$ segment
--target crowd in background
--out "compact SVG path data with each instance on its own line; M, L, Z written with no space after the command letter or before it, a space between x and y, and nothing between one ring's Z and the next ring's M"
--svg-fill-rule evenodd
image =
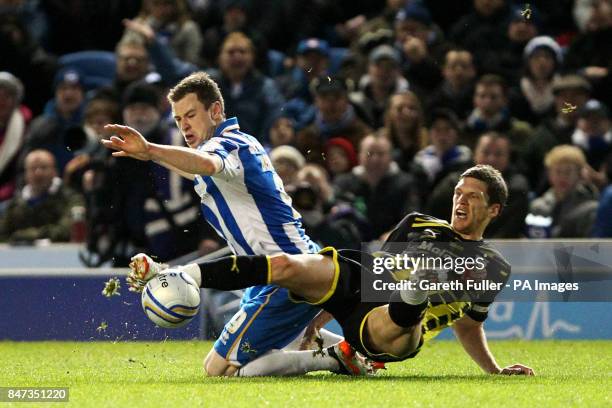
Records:
M194 71L205 70L220 84L228 117L237 116L242 129L264 144L310 236L321 244L356 249L363 242L382 238L408 212L416 210L450 220L454 186L464 170L474 164L490 164L504 174L510 193L507 208L485 233L488 238L552 238L612 237L612 76L612 0L531 0L528 4L502 0L320 0L316 1L282 0L0 0L0 241L16 244L48 239L54 242L86 240L88 266L112 260L115 265L125 265L131 255L142 250L166 261L195 250L206 254L223 244L203 221L191 182L151 162L114 158L99 144L106 123L121 123L136 128L151 142L184 145L164 95L178 80Z

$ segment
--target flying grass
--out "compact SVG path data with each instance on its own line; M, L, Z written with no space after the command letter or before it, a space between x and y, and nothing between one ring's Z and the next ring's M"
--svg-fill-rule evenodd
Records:
M483 375L455 341L431 342L415 359L389 365L387 370L372 378L345 377L321 372L302 377L284 378L207 378L202 375L202 360L212 345L208 342L120 342L34 342L30 343L0 342L0 386L37 387L69 387L70 405L81 407L122 406L191 406L238 407L283 406L294 407L345 406L438 407L522 406L597 407L612 406L612 341L493 341L489 344L499 363L505 365L520 362L533 367L538 375L533 378Z

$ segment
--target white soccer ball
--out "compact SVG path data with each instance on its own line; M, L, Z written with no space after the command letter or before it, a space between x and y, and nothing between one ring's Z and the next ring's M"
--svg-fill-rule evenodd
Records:
M189 323L198 312L200 304L200 289L193 279L187 274L177 269L168 269L156 276L147 283L142 293L141 303L144 311L148 318L158 326L165 328L178 328L184 326Z

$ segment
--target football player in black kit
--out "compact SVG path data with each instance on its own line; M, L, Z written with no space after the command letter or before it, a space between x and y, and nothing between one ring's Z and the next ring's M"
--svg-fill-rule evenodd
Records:
M483 325L495 293L482 298L464 291L435 291L419 288L418 283L410 289L395 290L387 302L368 302L362 299L362 280L370 281L375 278L363 257L355 260L351 252L326 247L318 254L258 256L233 256L199 264L190 264L178 268L190 274L201 287L231 290L262 284L276 284L290 290L295 300L318 305L333 316L341 325L346 341L356 350L372 360L383 362L401 361L416 356L423 344L445 328L451 326L466 352L486 373L513 375L534 375L534 370L519 363L501 368L488 348ZM483 258L486 264L486 279L506 283L510 273L510 264L482 238L487 225L500 214L508 195L507 187L501 174L492 167L480 165L465 170L454 190L451 223L420 213L410 213L396 226L383 246L383 252L397 253L397 243L415 254L423 254L422 248L431 248L432 241L454 249L456 257L468 255ZM146 264L135 263L127 280L135 290L139 290L154 275ZM468 274L460 274L450 271L451 281L464 279Z

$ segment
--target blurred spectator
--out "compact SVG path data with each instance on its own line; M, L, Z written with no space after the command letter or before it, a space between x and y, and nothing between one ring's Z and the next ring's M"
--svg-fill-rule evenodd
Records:
M471 112L474 90L474 80L476 76L476 70L474 64L472 55L469 51L457 48L449 50L446 54L442 70L443 80L441 84L426 98L428 110L440 107L450 108L461 120L465 120Z
M44 42L48 36L48 23L46 15L40 6L40 0L2 0L0 3L0 14L11 15L18 18L18 19L28 31L32 38L38 43L44 46L43 40Z
M612 89L612 78L611 74L612 64L612 27L612 0L593 0L590 17L587 24L587 31L577 36L568 49L565 61L565 67L572 72L578 71L587 77L594 87L593 97L612 107L612 96L609 90Z
M298 174L296 184L288 186L288 192L292 198L293 205L302 217L302 222L310 238L323 247L330 246L352 249L361 249L362 235L361 230L367 225L366 220L347 203L335 200L332 187L324 169L314 164L306 164Z
M425 125L424 113L419 99L413 92L407 91L402 93L396 94L391 96L387 110L385 114L385 127L380 132L391 141L393 148L393 159L398 164L401 169L406 170L410 169L414 155L427 145L427 131Z
M55 97L47 103L43 114L35 118L32 122L27 136L23 155L35 149L42 148L49 150L54 156L61 176L66 164L74 157L74 153L67 148L67 133L76 127L80 127L83 115L84 98L83 79L80 72L71 68L64 68L58 72L54 80Z
M384 233L390 230L408 212L420 209L414 178L409 174L402 171L392 158L392 148L390 140L384 137L368 135L361 142L359 150L359 161L360 165L354 168L351 173L338 176L334 181L338 196L347 197L353 196L352 201L356 209L364 211L370 223L369 233L363 238L367 240L378 239Z
M466 146L458 144L460 129L459 121L452 111L442 108L431 112L428 132L430 144L415 155L413 164L419 186L421 197L423 201L442 179L450 173L467 169L472 161L472 151Z
M545 154L554 147L561 144L571 144L573 134L578 118L578 112L588 100L591 89L590 84L582 77L575 75L567 75L554 79L552 86L556 116L546 119L535 129L533 137L521 154L521 159L524 164L526 175L531 184L531 188L540 193L543 192L542 186L545 182L543 162Z
M270 149L280 146L285 145L290 145L294 144L295 140L295 121L291 118L284 115L280 115L273 123L269 133L269 146L266 146Z
M113 83L113 88L118 98L120 99L128 85L144 78L150 72L150 66L149 53L146 46L145 39L132 36L128 36L118 43L115 49L116 63L116 68L115 79Z
M398 12L405 6L408 1L406 0L386 0L384 9L375 16L367 20L359 29L359 36L362 38L367 35L374 36L378 35L383 31L392 31L394 28L394 23Z
M82 197L73 192L62 184L62 180L57 175L57 169L54 156L49 151L38 149L30 152L25 159L25 186L14 197L9 203L4 215L0 219L0 240L7 241L13 243L32 242L38 239L49 239L53 242L65 242L70 240L70 233L72 222L72 212L83 207Z
M499 51L504 49L507 44L507 36L508 18L510 15L510 9L507 0L473 0L473 11L469 14L463 17L452 26L450 33L450 38L455 44L463 47L471 51L475 58L476 63L482 72L491 72L490 67L496 67L498 64Z
M487 132L478 139L474 154L474 165L490 165L501 172L508 186L509 196L504 210L487 229L484 237L491 238L518 238L523 236L525 217L528 212L529 201L528 199L529 185L526 179L511 162L511 144L507 136L494 132ZM442 219L447 219L452 211L452 195L462 171L451 173L442 180L432 192L426 206L428 213Z
M330 47L327 41L316 38L311 38L300 41L296 50L296 65L286 74L276 79L286 99L299 98L310 104L312 101L312 96L309 89L310 82L315 78L331 74L328 72Z
M191 18L187 3L187 0L143 0L142 7L136 19L146 23L171 46L174 53L180 59L196 64L200 63L200 52L202 47L203 39L202 34L199 27Z
M334 137L327 141L325 145L325 161L326 167L332 179L335 179L338 175L350 172L358 163L356 150L352 143L348 139L341 137Z
M345 80L338 78L321 77L314 80L311 84L311 90L314 94L315 106L315 118L313 123L298 132L297 137L297 146L308 162L323 164L323 154L325 142L334 137L345 137L356 147L362 138L372 130L360 119L356 116L354 107L350 103L348 97L348 86Z
M513 86L517 84L520 78L523 61L524 50L529 41L536 37L539 34L541 25L541 17L539 11L533 5L529 5L529 18L525 13L526 6L515 7L512 9L507 27L504 45L498 49L489 51L491 54L484 69L484 72L500 74L503 77Z
M33 39L24 23L15 15L10 13L0 14L0 62L0 71L10 72L21 80L24 86L24 104L30 108L36 116L40 114L45 104L52 95L52 88L53 78L56 71L56 59L46 53L38 43Z
M368 124L376 129L384 125L384 115L389 99L392 94L406 91L409 87L408 81L401 76L400 65L400 55L394 48L388 45L380 45L369 53L367 73L361 77L358 86L358 91L350 94L351 102L359 106L365 113L368 119Z
M285 186L295 183L299 170L305 165L305 160L302 154L295 148L291 146L286 145L282 146L279 146L271 150L270 154L270 158L275 169Z
M511 111L517 118L527 121L533 125L537 125L545 117L554 115L554 108L553 81L562 63L562 52L560 47L551 37L541 36L531 39L524 50L524 73L520 80L519 86L515 96L511 102Z
M592 237L605 238L603 237L612 238L612 217L609 215L612 214L612 185L610 185L602 191L601 197L599 203L595 222L594 223L592 233Z
M115 123L119 121L119 107L117 103L114 99L103 97L97 97L87 102L84 111L84 122L82 128L75 128L67 134L66 142L71 151L76 154L67 164L64 169L63 178L64 183L75 191L82 192L88 188L83 185L83 174L91 168L99 165L105 161L110 152L99 141L106 136L104 133L104 126L109 123Z
M586 158L578 147L567 145L561 145L554 148L546 155L545 163L551 188L531 203L529 213L526 218L528 236L532 238L571 238L586 237L590 235L591 228L596 215L597 207L597 193L581 180L581 172L586 163Z
M13 196L16 188L20 151L24 143L27 126L31 118L31 113L27 107L21 105L24 90L23 85L20 80L9 72L0 72L0 214L2 214L4 207L9 199Z
M438 85L441 80L440 68L446 51L448 47L444 40L442 31L435 25L427 8L419 2L409 1L406 6L398 11L395 24L395 35L396 47L401 51L403 75L410 81L412 90L418 93L424 93Z
M95 265L112 259L114 266L126 266L133 254L142 251L152 253L164 262L198 249L202 238L202 222L199 216L199 201L193 189L193 182L155 163L128 159L116 160L109 156L103 166L96 166L84 174L88 206L89 230L87 247L93 257L87 261ZM125 124L136 129L148 140L154 143L179 146L184 146L184 141L177 128L168 128L163 120L159 106L161 96L155 86L142 82L135 82L127 88L124 95L122 115Z
M503 212L489 225L485 234L486 238L517 238L523 235L525 217L528 213L529 203L528 195L529 191L529 184L526 178L518 172L516 167L511 160L511 142L507 136L493 132L482 134L475 149L474 161L476 165L490 165L501 172L508 186L508 199Z
M228 116L235 116L240 117L242 127L261 141L265 141L273 121L284 101L275 81L263 75L254 68L255 48L252 41L245 35L239 32L235 32L225 37L219 58L219 72L213 72L211 75L219 85L225 101L225 110Z
M597 171L601 171L603 176L605 169L602 168L606 161L612 150L612 129L609 109L599 101L593 99L588 101L579 111L579 116L576 128L571 138L572 144L581 148L585 154L589 166Z
M497 131L506 134L510 139L512 143L512 147L514 151L520 151L524 144L528 142L532 135L532 129L530 125L511 116L508 106L508 92L505 81L499 76L490 74L486 74L481 77L476 84L473 102L474 108L467 120L465 144L472 148L478 136L487 131Z
M253 44L257 44L257 48L253 47L253 65L255 65L261 70L265 70L267 63L268 41L263 35L249 19L249 9L252 5L252 2L245 0L223 0L219 2L222 10L222 25L203 28L203 37L202 56L204 60L204 66L209 67L217 66L217 60L227 36L236 32L241 32L245 34ZM256 11L260 17L262 10L256 10Z
M575 0L572 11L575 23L580 32L583 32L587 31L587 26L590 22L591 17L593 10L592 6L594 2L593 0Z

